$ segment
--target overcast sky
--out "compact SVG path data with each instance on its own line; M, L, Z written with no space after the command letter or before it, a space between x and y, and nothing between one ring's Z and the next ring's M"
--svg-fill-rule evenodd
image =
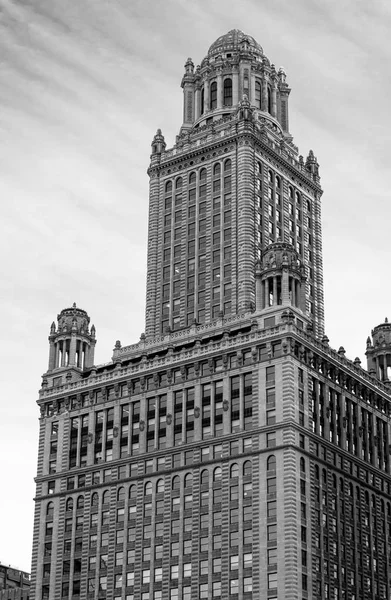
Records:
M235 27L253 36L276 67L284 66L292 90L290 98L290 130L303 156L312 148L319 161L323 196L323 235L326 329L333 347L345 346L348 358L365 360L365 341L372 328L390 315L390 197L388 177L390 158L390 123L391 3L387 0L212 0L0 0L0 176L2 277L0 287L2 395L0 406L0 465L2 477L0 508L0 560L30 571L34 485L39 410L35 404L42 374L47 368L49 327L59 311L75 302L88 312L97 329L96 364L110 361L115 340L134 344L143 330L145 285L148 190L147 170L152 137L159 126L171 148L182 122L181 80L187 56L198 65L215 39Z

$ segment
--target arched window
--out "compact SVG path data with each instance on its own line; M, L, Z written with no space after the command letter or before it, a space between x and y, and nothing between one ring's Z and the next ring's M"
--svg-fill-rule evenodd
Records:
M164 481L162 478L158 480L156 484L156 493L160 493L164 492Z
M274 179L273 174L273 172L269 170L268 172L268 176L269 184L273 184Z
M261 103L261 85L260 81L256 80L255 85L255 104L256 108L260 109L262 108Z
M231 465L230 473L230 477L233 478L235 478L239 476L239 469L238 464L235 463Z
M223 93L224 94L223 101L224 106L232 106L233 102L232 95L232 79L228 78L224 80Z
M326 469L322 469L322 479L324 486L327 482L327 476Z
M221 165L220 163L216 163L213 168L213 176L215 177L219 177L221 173Z
M262 165L259 161L258 166L258 175L261 176L262 174Z
M183 182L183 181L182 177L178 177L180 178L177 178L176 183L176 188L177 190L182 188Z
M268 113L271 114L272 112L272 95L270 86L268 86L267 101L268 99Z
M117 492L117 501L121 501L125 500L125 491L124 487L120 487Z
M281 181L279 177L277 175L276 178L276 186L279 190L281 187Z
M306 201L307 208L307 212L309 212L310 214L311 210L311 204L309 200Z
M300 458L300 471L303 473L305 473L306 469L305 468L305 460L302 456L302 458Z
M216 108L217 106L217 82L213 82L210 87L210 109L212 110Z
M195 185L196 183L196 176L195 172L191 172L189 176L189 186Z
M224 173L226 174L231 172L232 163L230 159L227 159L224 164Z
M213 481L216 481L221 479L222 475L222 471L221 467L216 467L213 472Z
M147 481L144 486L144 494L145 496L153 494L152 493L152 482L148 481Z
M53 518L54 510L54 506L53 502L49 502L47 505L46 510L46 517L49 518Z
M180 488L180 480L179 476L174 476L172 480L172 490L179 490Z
M204 114L204 87L202 87L201 92L200 109L200 113L201 115Z
M131 485L129 489L129 499L131 499L136 498L137 494L136 485Z
M209 482L209 473L207 469L206 469L201 472L200 481L201 484L205 484Z
M296 198L296 202L299 206L301 202L301 198L299 192L296 192L295 196Z
M251 461L245 461L243 465L243 474L244 476L251 475L252 473L252 466Z
M349 483L349 496L352 497L353 497L353 484L351 483Z
M77 501L77 509L83 509L84 507L84 497L82 496L78 496Z
M201 168L200 175L200 182L202 182L206 181L207 173L206 169L204 167L202 170Z
M103 493L102 500L102 504L108 504L110 501L110 494L108 490L107 490Z
M193 481L193 477L191 473L187 473L184 479L184 487L187 488L192 486Z
M339 490L340 488L340 493L342 494L344 490L344 483L342 478L340 478L340 482L339 483L340 487Z
M337 487L337 479L335 475L333 475L333 487L335 491Z
M315 479L318 480L319 480L319 469L318 465L315 465Z
M172 192L172 181L167 181L166 184L165 189L165 193L168 194Z
M267 471L275 471L276 469L276 459L275 455L270 455L267 460Z
M289 198L293 200L293 188L291 187L288 188Z
M99 502L99 498L97 493L95 491L92 495L91 501L91 505L94 506L98 506ZM73 500L72 502L72 507L73 505ZM68 499L71 500L73 499Z
M66 502L66 511L70 511L73 510L73 500L72 498L68 498ZM95 494L98 499L97 493L93 494L92 499L92 501Z

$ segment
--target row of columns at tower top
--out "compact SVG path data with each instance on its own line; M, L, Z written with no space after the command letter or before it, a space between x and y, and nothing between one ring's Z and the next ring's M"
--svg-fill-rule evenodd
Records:
M389 376L391 369L391 353L385 353L383 354L379 354L373 357L373 362L375 366L376 374L377 378L383 381L389 381L390 377Z
M82 369L90 367L93 365L94 355L94 348L90 346L87 342L76 338L76 336L71 337L66 339L54 341L50 341L49 360L48 370L51 371L54 369L72 366Z
M215 77L196 82L184 79L183 92L184 90L184 123L192 123L200 118L202 114L206 114L211 109L210 102L210 92L211 86L215 81L217 85L217 95L216 110L224 108L224 80L230 80L232 87L232 93L229 104L225 106L237 106L242 99L244 94L246 94L251 104L260 110L267 112L273 117L277 119L277 81L273 79L269 80L265 76L259 77L250 72L249 77L245 76L243 68L224 75L220 70ZM259 99L257 96L257 85L261 85L261 91Z
M239 98L239 72L234 72L223 79L223 73L218 73L216 79L211 80L205 79L203 87L204 92L203 105L202 107L202 87L197 85L195 89L195 121L204 113L210 110L210 87L215 80L217 84L217 103L216 108L221 109L224 105L224 80L228 79L232 81L232 100L230 106L236 106L242 98ZM271 86L265 79L261 82L258 78L258 81L261 85L261 96L259 109L270 113L273 117L277 118L277 85L273 82ZM251 104L255 106L256 88L257 79L254 74L251 74L248 89L244 85L244 77L243 80L243 94L247 95Z
M280 305L290 305L295 306L305 312L306 308L305 291L305 287L299 279L289 275L288 271L284 270L281 275L265 276L257 276L256 281L256 307L257 311L273 306Z

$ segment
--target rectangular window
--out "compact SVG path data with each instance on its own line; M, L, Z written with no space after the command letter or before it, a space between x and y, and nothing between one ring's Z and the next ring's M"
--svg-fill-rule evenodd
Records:
M266 367L266 383L269 384L274 384L275 380L275 367L273 366L269 366L271 367Z
M276 432L269 432L271 433L267 433L267 440L266 438L267 446L268 448L276 446Z

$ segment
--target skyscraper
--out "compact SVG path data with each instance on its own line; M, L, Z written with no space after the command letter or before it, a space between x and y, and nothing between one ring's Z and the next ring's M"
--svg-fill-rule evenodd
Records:
M387 322L375 328L367 342L368 372L346 358L344 349L332 350L324 333L320 186L318 162L311 150L305 160L300 156L289 131L288 108L289 89L283 69L276 70L253 38L236 29L217 39L198 68L188 58L182 82L184 94L183 122L174 147L168 150L160 129L153 139L151 153L146 325L139 342L127 347L117 341L111 363L94 366L95 329L87 313L75 305L62 311L51 327L49 361L38 400L41 412L32 572L32 599L99 598L130 600L260 599L297 600L316 598L350 600L389 598L391 545L390 412L391 327Z

